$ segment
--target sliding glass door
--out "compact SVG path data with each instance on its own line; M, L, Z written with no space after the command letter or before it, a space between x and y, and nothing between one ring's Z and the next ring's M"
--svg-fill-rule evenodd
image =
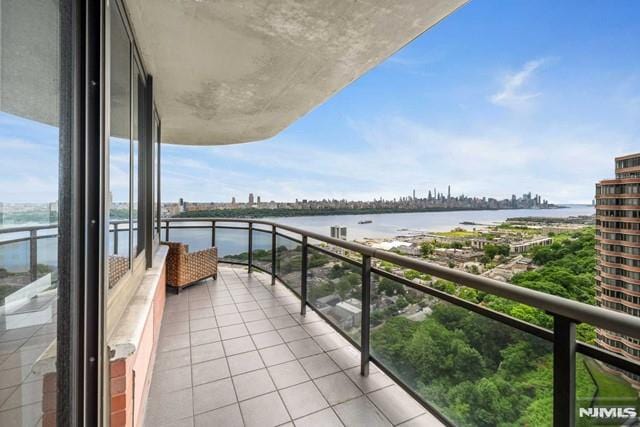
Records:
M150 80L143 68L119 1L59 0L0 0L0 426L100 425L108 423L110 408L108 337L114 326L109 323L109 301L119 282L146 268L145 256L158 241L153 216L159 211L156 205L159 119L153 112Z
M58 382L55 343L60 326L58 312L61 286L68 286L60 276L60 258L68 255L59 251L59 235L69 232L58 225L61 213L59 197L61 162L60 152L66 141L61 136L61 54L65 38L61 33L70 29L61 27L60 2L55 0L0 0L0 426L55 425Z

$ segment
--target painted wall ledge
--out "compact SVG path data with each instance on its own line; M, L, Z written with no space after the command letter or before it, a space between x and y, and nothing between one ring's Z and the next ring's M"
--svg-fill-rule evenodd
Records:
M154 297L158 286L161 282L161 276L168 251L168 246L160 245L153 258L153 267L146 271L138 289L129 303L112 336L109 340L110 357L111 361L127 357L135 353L140 342L148 314L151 309ZM54 340L38 359L32 369L33 373L40 375L55 372L56 368L55 364L57 351L56 341Z
M111 361L128 357L132 355L136 352L141 341L146 321L152 308L157 289L159 285L164 286L164 282L160 281L168 252L168 247L164 245L160 245L153 258L153 267L147 270L136 292L130 301L117 326L109 340L110 359Z

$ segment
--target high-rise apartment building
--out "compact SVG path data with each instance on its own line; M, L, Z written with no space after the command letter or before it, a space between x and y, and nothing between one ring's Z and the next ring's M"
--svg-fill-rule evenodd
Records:
M596 184L596 242L597 260L596 283L596 298L598 305L614 310L640 317L640 153L615 158L615 179L603 180ZM597 329L597 343L602 347L640 362L640 340ZM624 375L640 386L640 378L629 374Z
M343 226L335 225L330 227L330 236L337 239L343 240L347 240L347 227Z

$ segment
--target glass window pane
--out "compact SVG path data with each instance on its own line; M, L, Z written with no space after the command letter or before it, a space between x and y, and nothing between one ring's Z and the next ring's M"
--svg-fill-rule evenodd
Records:
M141 104L141 90L140 76L135 66L134 68L134 75L132 81L132 138L131 142L132 168L131 188L132 194L131 198L132 206L132 230L133 234L132 241L132 253L134 257L139 254L142 249L142 233L138 231L139 217L139 208L140 186L139 184L140 176L139 172L140 168L140 146L139 139L140 131L139 127L141 124L140 116Z
M130 79L131 57L129 40L119 13L116 7L111 7L111 38L110 71L111 75L110 92L110 114L109 165L110 207L109 212L112 232L109 241L109 285L114 286L117 282L129 269L130 241L130 214L131 156L131 90ZM118 227L117 246L115 240L115 222L119 222Z
M25 240L13 242L9 241L4 242L0 242L0 297L4 294L10 294L12 291L10 284L17 281L27 283L30 278L30 240ZM2 284L5 284L4 288Z
M57 330L56 314L58 298L58 253L57 249L58 221L58 201L60 134L59 130L60 40L59 1L22 0L18 1L0 0L0 298L0 426L33 426L43 424L43 416L48 416L48 424L55 423L56 383L56 353L53 345ZM50 386L55 393L44 393Z
M152 131L152 177L153 175L152 182L152 216L154 219L153 226L153 239L156 240L159 238L159 222L157 205L158 199L158 180L159 166L158 162L159 134L159 123L156 115L154 111Z
M43 277L51 273L53 282L57 283L58 259L58 242L57 235L42 235L39 231L36 246L36 254L37 258L36 267L36 272L37 278Z

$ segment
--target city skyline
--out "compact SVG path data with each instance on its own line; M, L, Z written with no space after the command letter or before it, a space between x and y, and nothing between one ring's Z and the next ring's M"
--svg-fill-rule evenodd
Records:
M620 2L616 8L579 8L575 2L502 4L499 13L490 2L472 2L432 29L273 138L256 144L204 147L162 145L163 200L225 200L252 192L261 194L263 200L330 199L368 200L381 197L389 199L406 192L406 188L444 188L448 182L464 194L485 194L503 200L521 188L534 188L555 203L590 203L594 196L594 182L608 173L611 158L635 151L640 125L640 49L635 41L640 38L640 9L632 2ZM2 154L0 162L4 203L52 202L57 194L57 179L42 179L56 176L58 133L54 127L0 113ZM119 193L128 190L127 162L114 155L111 182L115 200L125 200ZM544 24L547 30L543 35L535 29Z
M497 5L491 2L471 2L281 133L267 141L233 146L195 147L163 146L164 187L162 199L225 200L252 192L261 194L264 200L293 200L297 197L362 200L406 194L407 188L444 188L448 182L464 194L487 194L504 199L522 188L534 188L556 203L590 203L594 196L594 182L609 173L610 159L636 150L640 119L640 50L638 46L640 9L631 2L620 2L616 8L582 8L578 2L520 2Z
M518 195L514 193L509 198L498 198L491 195L471 195L462 193L458 194L451 193L451 185L448 185L446 194L435 187L430 189L425 189L421 194L420 190L412 189L410 193L395 196L391 198L377 197L359 200L342 198L343 199L329 198L313 199L302 197L297 197L292 200L261 200L261 196L258 193L250 192L246 198L240 197L233 195L230 200L188 200L183 197L179 197L177 203L188 202L197 203L236 204L241 205L245 204L249 205L265 203L289 203L329 201L352 202L362 202L366 203L370 202L383 201L426 200L432 200L441 199L446 200L451 199L496 200L517 200L533 197L540 205L543 202L553 204L541 195L530 191ZM175 200L162 200L163 203L175 203ZM113 203L123 203L115 201Z

